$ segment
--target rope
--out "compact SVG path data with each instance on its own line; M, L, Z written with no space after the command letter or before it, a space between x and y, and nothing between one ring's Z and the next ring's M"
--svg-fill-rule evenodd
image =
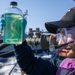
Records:
M15 51L10 51L8 52L7 52L0 54L0 56L2 56L8 54L12 52L13 52Z
M17 64L17 62L9 73L8 75L10 75L14 69Z
M75 68L73 71L68 74L69 75L70 75L75 72Z
M0 51L4 48L10 45L8 43L8 45L1 43L0 46Z
M0 64L2 66L4 66L15 65L16 63L12 64Z

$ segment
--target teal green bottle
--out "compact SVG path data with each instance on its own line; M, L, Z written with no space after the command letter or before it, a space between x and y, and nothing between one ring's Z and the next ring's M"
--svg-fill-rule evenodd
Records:
M21 44L22 43L23 33L23 14L21 9L17 8L17 2L11 2L10 5L11 6L7 9L6 10L4 16L5 20L4 31L4 36L3 43L6 44Z

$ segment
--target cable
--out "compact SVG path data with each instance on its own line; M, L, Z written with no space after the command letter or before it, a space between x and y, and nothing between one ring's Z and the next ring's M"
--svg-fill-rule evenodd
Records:
M8 75L10 75L14 69L17 64L17 61L16 63L9 73Z
M2 43L0 45L0 51L6 47L9 46L9 45L10 44L6 45Z
M68 74L69 75L70 75L75 72L75 69Z
M15 51L10 51L0 54L0 56L2 56L13 52Z
M14 65L17 63L13 63L15 64L1 64L3 65L0 64L2 66Z

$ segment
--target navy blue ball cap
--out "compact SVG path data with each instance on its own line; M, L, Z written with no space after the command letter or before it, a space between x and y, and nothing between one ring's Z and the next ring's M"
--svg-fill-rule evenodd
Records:
M65 28L75 26L75 7L72 8L66 12L66 14L60 19L62 20L50 22L46 22L45 25L46 29L51 33L54 33L55 34L58 28Z

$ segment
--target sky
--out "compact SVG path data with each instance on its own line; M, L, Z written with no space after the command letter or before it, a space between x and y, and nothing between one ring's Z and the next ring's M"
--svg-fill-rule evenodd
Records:
M6 9L10 7L10 3L11 1L15 1L19 4L18 5L17 7L21 9L23 12L24 13L27 9L28 11L28 15L25 17L27 17L27 21L26 32L28 32L29 28L33 28L34 31L36 28L40 28L40 30L42 30L46 31L45 24L47 22L56 21L61 19L61 17L66 13L64 12L68 12L66 11L75 6L75 1L71 0L0 0L0 14L3 14L4 13Z

